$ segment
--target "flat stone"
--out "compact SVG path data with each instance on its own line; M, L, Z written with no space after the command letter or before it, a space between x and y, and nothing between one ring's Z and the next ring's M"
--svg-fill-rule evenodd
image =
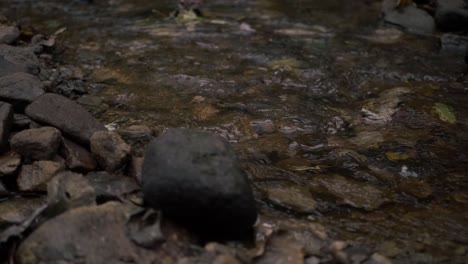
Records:
M112 202L97 206L85 206L70 210L44 223L35 230L20 244L16 254L17 263L22 264L45 263L135 263L147 264L160 262L162 256L157 254L157 250L138 247L129 237L127 224L129 217L138 207Z
M309 190L300 186L292 184L288 184L277 182L266 182L258 185L260 189L265 192L267 201L275 206L280 207L284 209L294 211L294 212L307 214L308 213L316 213L317 203L313 198Z
M14 135L11 139L11 148L17 153L29 159L36 160L47 160L53 158L57 153L59 148L62 141L62 137L60 131L53 127L40 127L42 128L30 129L24 130Z
M272 237L268 242L264 254L258 259L257 264L275 264L298 263L304 263L304 251L302 245L293 238L286 234L277 234Z
M19 190L24 191L47 191L47 183L60 171L64 169L64 165L62 163L53 161L37 161L30 165L23 165L17 180Z
M358 208L364 209L368 211L375 210L385 203L391 201L387 196L387 194L382 190L372 185L361 182L338 175L319 175L314 177L314 181L327 190L329 193L337 198L337 202L349 205Z
M90 152L85 148L75 143L70 140L64 138L62 146L60 148L60 153L65 159L67 168L74 171L85 172L91 171L96 169L97 165L96 161Z
M161 209L165 215L196 230L205 231L204 234L219 237L225 236L232 239L247 234L256 221L257 213L252 192L245 174L236 158L234 151L227 141L216 135L201 131L185 129L169 129L166 133L154 140L148 147L143 166L142 175L142 182L145 201L151 206L157 209Z
M12 174L16 173L21 164L21 156L12 151L11 151L4 154L0 155L0 177L12 175Z
M6 103L0 101L0 153L6 150L6 149L8 145L8 141L13 124L13 120L14 116L12 107L10 104Z
M50 93L46 93L38 98L26 108L25 112L28 117L37 122L47 124L57 128L74 140L82 144L88 145L94 132L99 131L104 131L107 129L100 122L78 104L62 96Z
M119 170L124 169L129 159L129 156L131 151L131 147L123 141L119 135L115 132L105 131L97 131L92 135L91 140L91 151L95 156L99 164L104 170L112 172Z
M0 78L0 99L8 102L12 103L15 109L24 109L25 106L44 93L44 86L40 80L36 76L26 73L15 73L10 75L4 76Z
M425 11L414 6L410 5L402 9L394 9L389 12L385 14L384 20L388 23L398 25L404 28L409 31L420 34L430 34L434 32L435 28L435 23L433 18L430 14Z
M0 44L10 44L16 40L19 37L20 33L20 32L17 27L13 26L5 26L0 24Z
M16 197L12 199L7 201L5 201L0 203L0 226L5 227L3 226L14 224L20 224L24 221L38 208L46 203L45 198L28 198Z

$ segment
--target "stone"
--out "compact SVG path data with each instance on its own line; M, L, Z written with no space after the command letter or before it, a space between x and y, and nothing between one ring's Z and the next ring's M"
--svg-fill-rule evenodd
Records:
M30 165L23 165L17 180L19 190L24 191L47 191L47 184L56 174L64 169L64 165L62 163L53 161L37 161Z
M82 172L86 172L91 171L96 169L97 163L92 154L85 148L77 144L70 140L64 138L63 143L60 148L60 153L65 159L67 168L74 171Z
M60 95L46 93L38 98L26 108L25 112L28 117L37 122L47 124L55 127L61 130L64 134L68 135L71 139L75 140L79 143L88 145L91 137L95 131L105 131L106 129L102 123L101 123L78 104Z
M109 107L109 105L105 104L102 98L97 96L89 95L84 95L79 98L78 98L76 102L86 109L88 111L94 114L99 114L105 112Z
M128 176L132 177L133 178L139 183L141 183L141 178L142 168L144 159L145 158L141 157L132 156L128 170Z
M273 236L268 242L264 254L260 257L256 263L261 264L275 264L298 263L304 263L304 251L302 245L299 243L292 237L287 234L280 233Z
M96 205L96 196L94 188L90 185L88 180L81 174L75 173L68 171L61 171L53 179L48 182L47 187L47 201L48 207L46 212L49 217L53 217L71 209L83 206Z
M56 92L65 96L69 98L75 98L79 97L79 96L87 93L87 91L85 83L80 79L73 79L71 80L66 80L62 82L55 88L55 92Z
M33 198L31 197L25 198L18 196L11 199L7 202L0 202L0 212L2 212L0 215L0 226L4 227L5 226L13 224L20 224L24 221L38 208L46 203L45 198Z
M375 210L385 203L392 201L390 200L384 191L374 186L338 175L319 175L314 178L314 182L318 184L321 188L325 188L330 195L335 196L338 202L357 208L360 208L369 211Z
M0 77L19 72L29 73L31 74L38 73L39 69L40 68L30 65L18 64L10 61L0 56Z
M108 172L102 171L97 172L91 172L86 175L86 178L91 186L94 188L96 195L98 199L118 199L123 198L124 195L140 190L140 188L136 182L131 178L120 175L112 174Z
M16 40L20 35L20 32L17 27L13 26L5 26L0 24L0 44L10 44Z
M84 206L67 211L44 223L35 230L20 244L16 253L16 263L21 264L46 263L138 263L144 264L159 263L162 257L156 250L139 247L129 238L127 223L131 214L140 208L111 201L100 206Z
M259 188L265 192L266 198L269 202L275 206L280 207L284 209L293 211L297 213L310 214L316 213L317 203L312 197L310 191L306 188L301 188L301 186L292 184L288 184L277 182L267 182L259 184Z
M0 101L0 153L6 150L6 149L8 145L8 141L13 124L14 116L13 110L11 105Z
M142 183L145 201L150 206L162 210L165 215L197 231L204 231L204 235L213 235L214 239L230 238L235 239L240 236L247 235L258 217L252 192L245 174L236 158L234 151L227 141L215 135L201 131L186 129L169 129L166 133L156 139L149 145L145 157L142 172Z
M465 54L468 54L468 37L450 33L447 33L442 35L440 39L441 47L441 53L447 55L452 55L456 56L461 57L465 56Z
M115 132L107 131L98 131L93 134L91 138L91 151L96 158L100 167L107 171L113 172L119 170L123 170L125 167L130 157L131 147L123 141L119 135Z
M397 25L402 27L409 31L420 34L430 34L434 32L435 28L435 23L433 17L427 12L412 5L409 5L402 9L394 9L386 13L384 19L386 23Z
M133 125L128 127L121 129L118 130L119 135L123 137L124 139L132 141L147 141L151 140L152 136L152 131L148 126L142 125Z
M40 72L40 64L39 60L33 50L26 47L19 47L2 44L0 44L0 59L4 59L0 61L0 65L8 62L27 70L27 72L36 75Z
M53 127L43 127L39 128L31 129L24 130L14 135L11 139L11 148L17 153L29 159L36 160L47 160L53 158L57 153L62 141L62 137L60 131Z
M0 177L12 175L16 173L21 164L21 156L16 153L12 151L11 151L4 154L0 155Z
M25 108L25 106L44 93L44 87L42 83L36 76L26 73L15 73L10 75L4 76L0 78L0 99L11 103L15 108L21 110Z

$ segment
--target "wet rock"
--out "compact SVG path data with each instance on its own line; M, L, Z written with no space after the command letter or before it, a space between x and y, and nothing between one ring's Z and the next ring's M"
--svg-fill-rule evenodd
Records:
M151 209L147 210L144 210L140 213L132 216L128 224L129 228L129 234L132 240L133 241L140 246L150 249L155 247L158 244L164 241L164 236L161 230L161 214Z
M47 198L48 207L46 212L49 217L52 217L73 208L84 206L95 205L96 201L95 189L90 185L88 180L84 178L84 176L80 174L68 171L64 171L59 173L48 183L47 188L48 195Z
M139 247L128 237L127 221L130 214L138 208L113 202L97 206L90 206L80 207L66 212L44 223L21 243L16 254L16 259L19 264L40 263L138 263L146 264L158 262L156 252Z
M299 263L304 263L304 253L303 248L295 239L285 234L280 233L275 235L268 241L266 249L264 254L258 259L257 264L276 264Z
M19 37L20 33L20 32L17 27L13 26L5 26L0 24L0 44L10 44L16 40Z
M0 99L12 103L15 109L24 109L25 106L44 93L44 87L41 81L36 77L30 74L26 73L15 73L10 75L4 76L0 78Z
M195 120L200 121L206 121L211 119L215 117L216 115L220 110L211 104L205 103L201 103L203 104L198 104L193 107L192 114Z
M63 142L60 148L60 153L65 159L67 168L74 171L85 172L91 171L96 169L97 165L96 161L90 152L85 148L65 138L64 137Z
M401 97L411 92L407 87L398 87L390 89L386 90L380 93L378 98L370 100L361 108L361 112L365 123L370 124L382 125L387 123L392 120L392 116L398 111L398 106L402 100Z
M5 103L0 101L0 153L4 151L6 149L8 145L8 141L13 124L14 117L13 110L10 104Z
M256 120L251 122L251 125L257 134L260 135L266 134L270 134L276 131L276 127L274 123L270 120Z
M77 80L66 80L60 83L55 89L56 93L62 94L63 95L69 98L75 98L79 97L79 96L87 93L87 91L85 83L80 79L75 79Z
M83 108L76 103L62 96L48 93L41 96L27 107L25 111L26 115L35 121L53 126L59 129L64 133L80 143L85 144L89 144L92 134L97 131L105 131L106 129L103 124L102 124Z
M21 164L21 158L19 155L12 151L11 151L4 154L0 155L0 177L7 176L14 174L17 171Z
M143 165L142 181L145 200L150 206L161 209L166 215L195 229L209 231L208 234L220 237L224 235L232 237L244 235L254 224L257 214L251 190L245 174L236 159L235 154L228 142L219 137L206 132L184 129L169 129L167 132L152 142L148 148Z
M129 168L128 174L129 176L134 178L138 183L141 183L141 177L142 169L144 158L142 157L138 157L132 156Z
M121 175L117 175L102 171L98 172L91 172L86 175L86 178L95 191L97 198L102 200L113 199L121 199L124 195L129 194L136 191L140 189L140 188L132 178L126 177Z
M258 186L266 193L266 197L268 201L272 203L276 206L299 213L314 213L317 206L317 202L313 199L311 194L307 188L302 188L299 186L289 184L274 183L265 183Z
M385 192L374 186L354 180L345 178L345 177L337 175L319 175L313 179L321 186L327 189L329 193L336 197L340 201L345 204L358 208L361 208L370 211L377 209L383 204L390 201Z
M433 17L428 14L427 12L412 5L408 5L402 9L393 9L385 14L384 20L388 23L398 25L410 31L421 34L430 34L434 31L435 27L435 23Z
M445 0L443 1L438 1L438 4L436 12L435 17L436 24L438 29L445 32L468 32L468 9L466 9L468 6L463 0Z
M47 160L53 158L57 153L59 146L61 145L62 139L60 131L55 128L51 127L43 127L39 128L31 129L24 130L14 135L11 139L11 148L17 153L29 159L36 160Z
M5 226L13 224L20 224L24 221L38 208L47 203L44 198L24 198L18 197L7 201L8 202L0 202L0 226L4 227Z
M37 161L30 165L23 165L17 179L18 188L22 191L47 191L47 184L56 174L64 169L64 165L62 163L53 161Z
M98 131L93 134L91 138L90 147L91 145L91 151L95 156L99 164L104 170L112 172L123 169L128 161L131 150L130 146L124 142L116 132L104 131Z
M78 103L91 113L93 114L97 114L105 112L109 107L109 105L105 104L102 98L97 96L89 95L85 95L76 100L77 104Z

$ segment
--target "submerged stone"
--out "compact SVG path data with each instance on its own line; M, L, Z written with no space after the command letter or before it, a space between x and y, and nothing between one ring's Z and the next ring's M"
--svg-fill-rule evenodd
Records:
M231 238L249 231L256 220L257 215L253 195L245 174L237 160L234 152L229 143L219 137L206 132L186 129L171 129L152 142L148 148L143 165L142 176L142 181L145 201L151 206L162 210L164 214L195 229L207 231L218 237L227 236Z

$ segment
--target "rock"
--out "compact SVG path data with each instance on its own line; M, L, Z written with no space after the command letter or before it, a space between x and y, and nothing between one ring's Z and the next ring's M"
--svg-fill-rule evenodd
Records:
M10 45L0 44L0 59L3 58L3 64L6 61L23 68L28 70L26 72L36 75L40 72L40 64L39 60L33 50L28 48L11 46Z
M140 184L141 184L141 179L142 167L144 159L145 158L141 157L132 156L130 164L128 171L128 176L129 176L133 178Z
M38 208L46 203L44 198L28 198L16 197L11 199L7 202L0 202L0 212L2 212L0 215L0 226L4 227L5 226L13 224L20 224L24 221Z
M338 175L320 175L315 177L314 176L314 181L319 185L327 190L330 194L334 196L343 203L357 208L361 208L370 211L377 209L383 204L390 201L385 192L374 186Z
M109 107L109 105L105 104L102 98L98 97L99 96L87 95L84 95L75 101L78 103L82 106L87 110L93 114L99 114L105 112Z
M154 140L148 147L143 166L142 175L142 182L145 201L151 206L162 210L165 215L196 230L205 231L204 235L224 236L232 238L243 235L250 230L256 220L257 214L252 192L245 174L237 160L234 152L228 142L221 138L207 132L185 129L169 129L166 133Z
M17 27L13 26L5 26L0 24L0 44L10 44L16 40L19 37L20 33L20 32Z
M5 103L0 101L0 153L4 151L7 147L8 145L8 141L13 124L14 117L13 110L10 104Z
M59 129L64 133L80 143L88 145L93 132L106 130L103 124L102 124L83 108L76 103L62 96L50 93L46 93L38 98L26 108L25 112L28 117L35 121L53 126Z
M257 120L255 121L250 122L250 123L253 128L258 135L269 134L275 132L276 128L276 127L272 121L270 120Z
M257 264L275 264L298 263L304 263L304 253L303 248L294 238L287 235L288 234L280 233L275 235L268 241L267 246L263 255L258 259Z
M51 127L40 127L42 128L30 129L24 130L14 135L11 139L11 148L17 153L29 159L36 160L47 160L53 158L57 153L59 148L62 141L62 137L60 131L55 128Z
M49 217L53 217L71 209L83 206L96 205L96 197L94 189L84 177L83 175L68 171L64 171L59 173L48 183L47 188L48 195L47 198L48 207L46 212Z
M104 171L98 172L91 172L86 175L86 178L95 191L96 195L98 199L118 199L123 198L124 195L134 192L140 189L140 188L132 178L127 177L119 175L111 174Z
M21 157L17 154L11 151L4 154L0 155L0 177L7 176L14 174L17 171L21 164Z
M39 70L39 68L31 65L27 65L19 64L12 62L0 56L0 77L2 77L11 74L21 72L33 74L35 73L37 74Z
M36 77L30 74L26 73L15 73L10 75L4 76L0 78L0 99L11 103L17 109L22 110L29 103L44 93L44 87L41 81Z
M445 32L468 32L468 10L466 9L467 5L463 0L444 0L442 1L438 1L435 17L436 24L438 29Z
M278 182L266 182L259 185L258 187L264 191L269 202L276 206L282 207L282 208L287 210L291 210L298 213L303 213L307 214L314 213L317 206L317 202L312 198L311 194L307 188L301 188L300 186L291 184L286 184Z
M62 163L53 161L37 161L30 165L23 165L17 180L19 190L24 191L47 191L47 183L60 171L64 169L64 165Z
M65 138L64 137L63 142L60 148L60 153L65 159L67 168L74 171L85 172L95 170L97 166L97 162L89 151L83 147Z
M97 131L92 135L91 140L90 147L91 145L91 151L95 156L99 164L104 170L112 172L125 168L127 162L131 151L131 147L123 141L120 137L116 132L104 131Z
M152 131L148 126L142 125L134 125L121 129L117 131L121 137L122 136L125 139L133 142L138 141L148 141L152 139Z
M69 98L75 98L79 97L79 96L87 93L87 91L85 83L80 79L74 79L70 80L66 80L60 83L55 89L56 92L65 96Z
M435 29L435 23L433 18L427 12L412 5L409 5L402 9L393 9L385 14L384 20L388 23L398 25L412 32L420 34L431 34Z
M16 259L18 264L47 263L139 263L144 264L159 263L160 257L155 250L149 250L139 247L129 238L127 224L129 217L137 208L133 206L121 204L114 202L110 202L99 206L86 206L70 210L46 222L33 232L20 244L16 254Z

